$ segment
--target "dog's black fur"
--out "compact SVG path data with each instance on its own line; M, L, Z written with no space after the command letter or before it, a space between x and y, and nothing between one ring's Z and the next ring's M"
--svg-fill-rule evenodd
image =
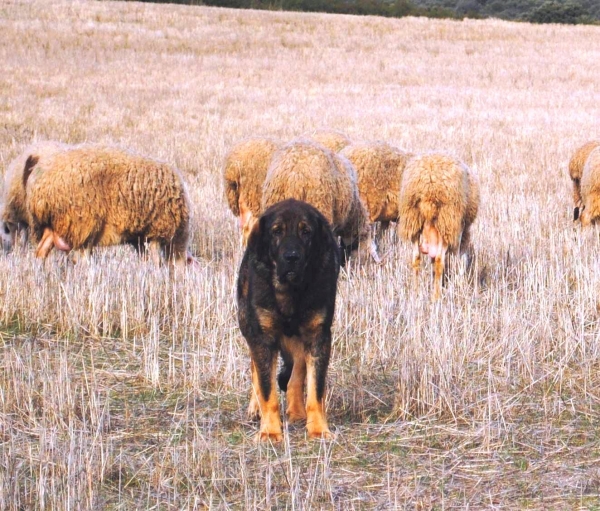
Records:
M258 373L259 391L266 399L272 391L271 364L280 351L284 364L278 378L279 387L285 392L293 369L293 355L287 351L282 338L299 338L305 352L314 358L317 400L321 401L324 395L326 374L329 361L331 345L331 326L333 319L340 262L340 249L326 219L317 209L301 201L290 199L278 203L268 209L259 219L250 235L247 248L240 266L237 289L238 315L240 329L248 343L252 360Z

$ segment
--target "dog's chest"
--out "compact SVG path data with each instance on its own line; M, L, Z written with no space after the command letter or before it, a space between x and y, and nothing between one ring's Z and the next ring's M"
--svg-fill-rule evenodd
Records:
M281 320L281 325L284 335L289 337L292 336L299 335L299 327L298 308L293 296L286 293L276 293L276 301Z

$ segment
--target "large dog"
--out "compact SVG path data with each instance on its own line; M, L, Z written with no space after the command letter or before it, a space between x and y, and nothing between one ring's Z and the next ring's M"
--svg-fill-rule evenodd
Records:
M333 319L340 262L339 248L327 220L318 210L304 202L290 199L278 203L267 209L252 229L240 268L237 292L239 326L249 346L251 358L252 391L248 413L251 418L262 417L258 439L262 441L281 441L282 431L276 385L278 353L282 355L283 367L277 379L281 390L286 392L288 418L290 422L306 419L309 438L331 438L324 410L325 383L331 348L331 326ZM306 406L304 400L305 380L307 389Z

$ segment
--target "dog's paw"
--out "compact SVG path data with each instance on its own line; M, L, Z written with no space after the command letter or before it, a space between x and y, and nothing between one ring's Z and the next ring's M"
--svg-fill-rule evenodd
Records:
M253 396L252 395L247 411L247 416L248 420L253 421L259 420L261 418L260 407L257 399Z
M312 429L308 429L308 435L309 439L315 439L334 440L335 438L334 434L327 428L327 429L318 430L316 429L310 430Z
M283 435L281 431L277 432L277 431L272 432L266 431L261 430L256 436L256 442L259 443L270 441L275 443L283 441Z

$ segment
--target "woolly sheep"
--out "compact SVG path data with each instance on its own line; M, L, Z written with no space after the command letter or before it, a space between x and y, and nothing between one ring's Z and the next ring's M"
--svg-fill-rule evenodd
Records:
M317 208L329 222L335 234L341 237L345 248L349 249L359 242L368 239L369 232L367 220L367 213L359 197L356 172L347 159L332 152L316 142L306 139L297 139L284 146L274 154L263 188L262 205L263 210L280 201L291 198L304 201ZM369 245L370 253L376 261L380 261L375 248Z
M251 138L237 144L231 149L226 158L223 171L226 195L229 207L235 216L239 216L242 231L243 243L245 245L254 223L261 212L262 188L272 156L281 145L278 141L268 138Z
M584 167L581 178L581 199L580 218L582 226L587 226L594 223L600 219L600 145L589 154Z
M569 173L570 177L573 182L574 212L574 220L578 220L582 206L581 185L582 174L587 159L591 152L595 149L600 146L600 141L590 141L577 149L569 162Z
M80 146L61 151L45 159L29 157L24 178L26 185L26 204L30 214L32 235L39 243L36 252L37 257L45 258L53 248L66 251L77 249L130 243L142 252L146 240L154 251L162 247L166 259L180 262L193 261L187 252L189 232L190 206L186 189L179 172L166 164L114 148L97 146Z
M399 194L402 175L407 162L413 155L402 151L384 142L358 142L345 147L340 153L350 161L357 171L359 194L367 210L371 224L381 222L381 228L378 232L387 229L392 221L397 222L399 214ZM374 229L374 225L371 225L371 233Z
M345 147L352 143L350 139L346 134L334 130L320 129L309 132L299 138L310 139L325 147L334 153L338 153Z
M24 242L27 242L31 220L26 207L25 173L30 171L26 167L27 162L36 161L43 162L56 153L67 148L67 146L58 142L50 141L40 141L30 145L16 158L9 164L5 176L2 215L2 240L6 249L11 249L14 245L19 234L23 234Z
M476 177L464 163L452 157L440 154L430 154L412 158L404 170L400 191L398 228L400 236L414 244L413 263L416 277L420 268L421 254L427 254L434 262L434 283L433 300L440 296L440 289L447 251L463 253L469 245L469 229L477 214L479 202L479 186Z

